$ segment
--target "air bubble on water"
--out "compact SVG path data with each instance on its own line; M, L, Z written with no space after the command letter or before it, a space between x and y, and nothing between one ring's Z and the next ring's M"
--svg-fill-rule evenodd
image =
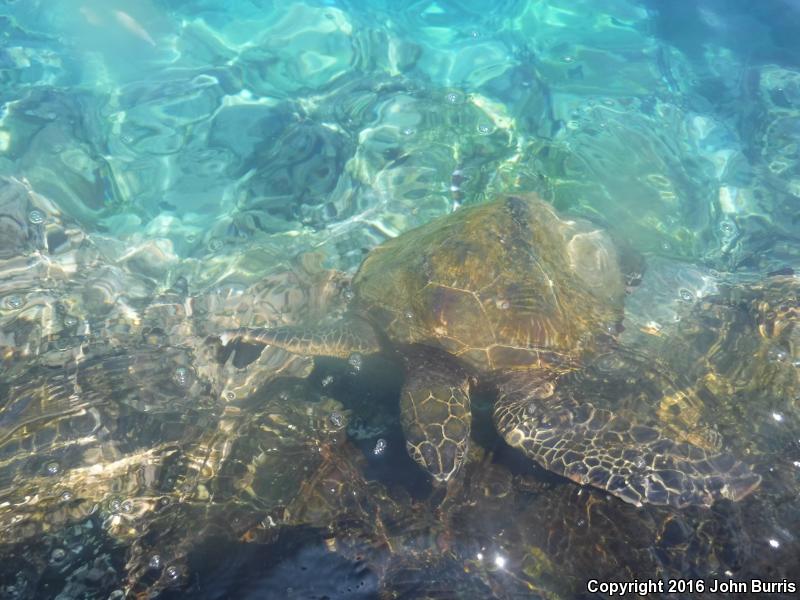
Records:
M213 238L208 243L208 249L212 252L217 252L223 249L224 244L221 239Z
M180 576L180 572L178 568L174 566L170 566L165 571L167 578L173 581L177 580Z
M385 453L388 445L386 440L382 438L378 439L372 452L373 455L377 457L383 456Z
M61 548L55 548L52 552L50 558L50 562L54 564L58 564L62 562L66 557L66 551Z
M277 525L275 521L271 515L267 515L261 522L260 524L262 528L266 529L276 527Z
M340 429L344 424L344 418L342 414L334 410L329 416L329 420L331 424Z
M767 354L768 359L773 362L784 362L788 359L789 355L787 351L781 348L771 348Z
M450 104L455 104L459 102L460 98L459 94L458 94L454 92L451 92L446 95L445 100Z
M14 310L19 309L23 304L22 298L18 295L10 295L5 298L4 303L7 308Z
M408 137L413 136L416 132L415 128L407 127L401 130L401 132L404 136Z
M737 232L737 228L734 222L728 219L725 219L720 222L719 226L720 230L725 237L730 237L734 236Z
M223 398L227 401L232 401L236 399L236 394L233 390L228 390L223 393Z
M663 251L671 251L672 247L670 243L666 241L663 241L660 246Z
M119 499L115 498L110 500L108 506L109 510L113 513L117 513L120 511L122 503Z
M571 63L574 62L574 57L567 55L562 58L563 61L567 63Z
M355 295L352 289L348 288L343 291L343 297L346 302L349 302L353 300Z
M46 465L46 470L49 475L55 475L59 473L61 469L59 464L56 462L51 462Z
M150 559L148 565L151 569L160 569L162 565L162 561L160 556L158 554L154 554Z
M38 225L43 223L45 219L45 215L41 210L35 209L29 212L28 216L28 220L31 224Z
M352 353L348 359L348 363L353 370L357 372L360 371L363 365L363 356L359 353Z
M59 497L62 502L68 502L72 500L74 496L72 492L68 490L64 490L60 495Z
M78 320L75 316L71 315L66 315L63 319L63 325L66 327L72 327L76 325L78 321Z
M187 387L189 380L189 372L187 368L183 367L178 367L175 371L173 376L174 380L178 386L183 387Z
M479 134L483 135L487 135L491 133L492 133L492 127L488 123L482 122L477 125L477 130Z
M123 512L127 513L131 513L133 510L133 502L130 500L125 500L121 505L120 507Z
M694 294L689 290L685 288L681 288L678 293L681 300L685 302L693 302L695 298Z
M326 388L332 385L334 381L334 377L331 375L327 375L321 380L321 384L323 388Z
M404 311L404 315L407 320L411 320L414 318L414 314L413 311L409 310Z

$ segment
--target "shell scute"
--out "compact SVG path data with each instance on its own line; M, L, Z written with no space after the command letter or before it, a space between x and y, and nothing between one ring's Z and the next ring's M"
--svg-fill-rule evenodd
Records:
M561 218L551 206L534 196L511 197L467 208L389 241L367 257L353 282L360 308L396 343L426 343L456 355L478 369L570 366L594 336L621 319L624 283L613 245L605 233L586 222Z

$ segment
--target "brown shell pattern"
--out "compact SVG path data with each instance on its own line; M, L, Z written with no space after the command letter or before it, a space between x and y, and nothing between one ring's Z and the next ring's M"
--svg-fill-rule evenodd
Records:
M592 345L597 336L618 323L622 316L624 283L613 244L605 233L587 222L561 218L550 205L534 196L508 197L489 203L464 209L391 240L369 254L352 282L359 306L394 342L435 345L482 370L539 367L570 367L581 353Z

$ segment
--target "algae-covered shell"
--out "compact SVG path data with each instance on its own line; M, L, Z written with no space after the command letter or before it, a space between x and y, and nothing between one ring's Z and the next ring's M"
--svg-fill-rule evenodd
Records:
M353 281L357 304L397 343L420 343L437 346L482 370L534 367L560 368L572 366L582 352L591 347L597 335L613 330L622 317L624 284L615 249L608 235L585 221L563 219L551 206L534 196L514 197L464 209L391 240L369 253Z

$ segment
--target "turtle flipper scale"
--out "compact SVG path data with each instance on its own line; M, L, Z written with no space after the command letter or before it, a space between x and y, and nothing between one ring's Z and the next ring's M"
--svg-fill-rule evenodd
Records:
M411 458L430 473L436 483L446 483L455 477L467 459L471 426L471 415L468 377L463 371L445 357L434 357L426 350L406 352L407 377L401 391L400 409L402 425L406 439L406 447Z
M679 507L694 505L709 506L719 499L740 500L758 487L761 478L746 465L726 453L710 452L687 442L679 442L669 438L657 426L637 424L633 418L577 400L571 394L560 394L558 388L549 397L542 397L541 387L526 382L518 373L498 380L498 398L494 412L495 426L509 445L517 448L547 469L565 476L576 482L603 489L627 502L639 506L646 503Z
M355 353L369 354L377 352L381 347L374 330L370 324L362 319L354 317L352 318L343 318L334 322L317 326L293 326L270 328L239 328L225 332L220 338L225 345L232 339L240 339L246 342L275 346L295 354L340 357L346 358Z

